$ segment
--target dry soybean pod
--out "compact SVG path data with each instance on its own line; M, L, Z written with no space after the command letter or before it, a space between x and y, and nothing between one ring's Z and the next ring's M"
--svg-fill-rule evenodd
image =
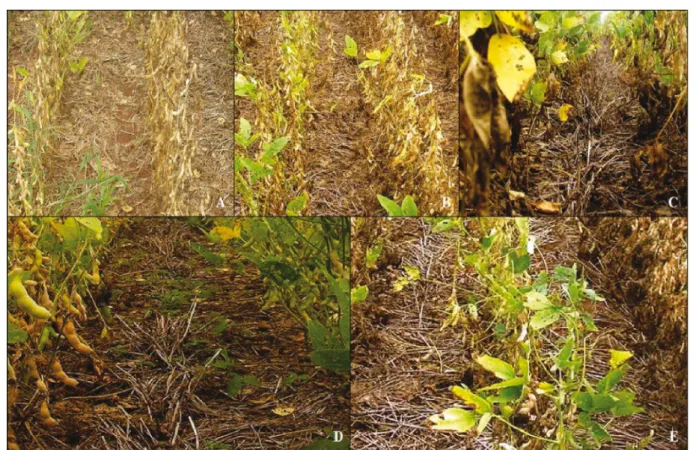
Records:
M28 294L21 280L21 276L18 272L18 270L13 270L10 275L11 279L8 290L11 297L14 297L17 305L21 309L35 319L47 320L52 317L50 312L45 308L37 304Z
M58 425L58 421L51 417L50 411L46 400L43 400L40 407L39 415L42 419L42 423L46 426L51 427Z
M79 352L85 354L90 354L94 351L90 347L82 342L79 337L74 326L72 319L67 319L65 326L63 328L63 333L70 344Z
M64 384L68 386L73 387L77 386L79 383L76 379L71 378L67 376L62 367L58 358L55 358L53 362L51 367L53 376Z

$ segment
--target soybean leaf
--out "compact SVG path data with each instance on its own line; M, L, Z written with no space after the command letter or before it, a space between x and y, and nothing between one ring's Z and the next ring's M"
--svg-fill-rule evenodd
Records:
M476 412L480 414L489 413L493 411L492 405L488 401L472 392L468 388L464 388L459 386L453 386L451 390L453 394L463 400L467 405L474 406Z
M366 299L369 293L369 289L368 286L359 286L352 289L351 292L351 304L356 305L363 303Z
M545 328L551 325L557 321L561 318L561 314L553 309L546 309L544 310L538 311L533 315L531 320L530 325L533 329L538 330Z
M404 213L402 207L400 206L394 201L386 197L381 195L377 195L378 200L381 205L387 212L389 216L394 217L403 217Z
M411 217L418 216L418 210L414 200L409 194L404 199L402 203L402 209L404 216Z
M357 48L357 44L350 36L346 35L345 38L345 46L344 53L348 56L355 58L357 55L358 50Z
M23 342L27 340L29 336L25 331L15 324L8 321L8 329L7 327L8 333L7 335L8 339L8 344L14 344Z
M477 421L477 418L474 412L460 408L450 408L443 411L441 418L439 415L431 416L429 420L435 424L431 427L435 430L456 431L461 433L465 433L475 426Z
M515 377L515 371L512 365L502 360L492 357L488 355L484 355L477 358L476 362L487 370L494 373L495 376L501 379L506 380L510 379Z

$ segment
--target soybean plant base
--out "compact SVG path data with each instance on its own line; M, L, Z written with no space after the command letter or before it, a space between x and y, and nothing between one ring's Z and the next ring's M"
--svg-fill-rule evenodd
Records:
M454 386L466 386L473 391L483 388L496 380L475 361L484 354L503 359L517 346L505 337L515 330L506 329L488 308L483 280L464 259L476 251L480 237L478 221L487 220L486 227L494 227L499 233L513 225L514 219L455 219L467 230L433 231L438 219L354 219L352 280L353 290L365 285L369 291L367 298L354 294L352 348L352 448L457 448L496 449L501 443L538 449L549 445L493 420L478 436L476 432L433 431L430 418L447 409L466 405L449 390ZM614 419L608 427L612 448L626 448L654 434L648 448L665 449L686 448L686 360L685 341L686 283L685 219L600 219L592 222L576 219L546 219L529 219L529 234L536 237L536 248L528 272L535 275L560 265L569 267L575 264L596 293L606 296L606 301L593 303L592 314L599 333L589 333L586 378L593 384L606 374L610 349L620 349L634 354L619 386L635 393L635 403L645 408L641 413ZM532 413L516 412L509 420L521 430L539 437L554 429L557 411L548 398L537 393ZM619 283L621 267L634 264L631 278ZM668 299L651 291L656 282L664 292L674 292ZM662 308L660 316L641 312L646 308ZM668 441L672 430L682 437L677 444ZM543 354L555 357L557 350L544 348ZM463 268L458 268L456 255L458 245ZM537 382L547 376L538 367ZM559 326L557 333L563 337L567 330ZM456 285L456 296L453 300L453 281ZM666 259L675 261L665 266Z

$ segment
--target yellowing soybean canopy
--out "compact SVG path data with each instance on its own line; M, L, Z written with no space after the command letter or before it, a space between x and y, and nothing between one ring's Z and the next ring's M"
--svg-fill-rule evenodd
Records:
M536 71L536 64L533 56L521 41L516 37L505 34L497 34L490 38L487 58L495 70L498 84L501 90L508 100L512 102L520 91L522 91L532 79Z
M490 12L486 11L460 11L460 41L472 35L480 28L487 28L492 22L492 17Z

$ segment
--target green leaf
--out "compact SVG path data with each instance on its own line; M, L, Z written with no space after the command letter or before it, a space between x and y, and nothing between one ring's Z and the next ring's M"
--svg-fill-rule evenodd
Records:
M390 217L403 217L404 213L402 207L398 205L395 201L381 195L377 195L378 200L381 205L387 212Z
M590 430L592 434L593 438L600 442L608 441L612 441L611 435L598 423L594 421L590 421Z
M361 69L374 67L380 64L380 62L379 61L371 60L365 60L359 64L359 68L361 68Z
M591 412L593 404L592 399L592 394L585 392L578 392L573 395L573 400L580 409L587 412Z
M503 404L511 402L516 401L521 397L523 390L523 386L512 386L503 389L499 391L497 396L487 398L492 403L498 403Z
M8 326L7 331L8 344L14 344L23 342L27 340L29 336L25 331L15 324L8 321L7 326Z
M88 59L87 57L82 57L79 61L71 62L69 63L70 69L72 73L80 73L83 71Z
M267 161L274 157L283 150L289 141L289 137L282 137L275 140L268 144L264 145L263 149L263 153L262 160Z
M325 349L323 350L315 350L309 354L311 361L317 365L335 372L344 372L350 370L350 349Z
M242 377L242 380L245 385L247 385L255 387L260 387L260 383L257 377L252 375L247 375Z
M592 398L592 410L589 412L608 412L614 407L617 402L614 397L608 394L591 394Z
M506 380L510 379L515 377L515 371L512 365L506 362L488 355L484 355L477 358L476 362L488 371L493 372L495 376L501 379Z
M369 293L369 289L368 286L359 286L352 289L351 292L351 304L356 305L363 303L366 299Z
M191 248L195 251L211 264L217 267L221 267L224 263L224 258L218 254L211 251L197 243L193 242L191 244Z
M598 382L597 387L597 391L600 393L607 393L620 382L623 376L623 372L620 368L616 368L611 370Z
M273 174L275 172L271 169L267 169L265 165L260 162L254 161L248 158L242 156L235 158L235 167L238 172L242 169L245 169L249 171L251 175L251 179L252 183L257 181L260 179Z
M610 365L612 368L616 368L632 357L634 355L629 351L620 351L611 349L610 352Z
M532 102L536 105L541 105L545 99L545 95L547 87L547 82L539 81L534 84L530 90L530 98Z
M15 70L21 75L25 78L27 78L29 74L28 73L27 69L26 69L22 67L17 67Z
M492 413L486 413L481 416L477 429L478 434L480 434L483 432L493 416Z
M598 331L598 329L592 317L587 313L581 313L580 317L584 324L586 329L589 331Z
M418 216L418 210L414 200L410 195L407 195L402 202L402 211L404 216L410 217L414 217Z
M480 414L489 413L493 411L492 405L488 401L472 392L467 388L462 387L458 386L453 386L451 390L453 394L463 400L467 405L474 406L476 412Z
M100 219L96 218L78 217L80 218L75 218L76 221L90 230L94 234L94 238L99 241L102 239L102 233L103 229L101 224Z
M611 411L615 416L627 416L631 415L638 414L644 411L644 408L633 405L626 404L620 403L612 408Z
M238 72L235 76L234 84L235 90L235 96L255 98L257 92L256 81L252 78L248 78Z
M453 18L451 15L443 14L439 14L438 18L434 24L434 26L437 26L451 23L451 22Z
M571 364L571 359L574 346L574 341L572 338L568 338L564 346L559 353L556 359L556 364L561 370L568 368Z
M525 295L527 300L524 304L525 307L534 311L539 311L547 309L553 306L553 305L547 298L544 294L534 291L529 292Z
M431 427L435 430L454 431L464 433L468 431L476 425L477 418L474 412L460 408L450 408L442 411L442 418L438 415L431 416L429 420L435 424Z
M228 380L227 387L227 392L230 397L236 397L243 388L243 382L242 377L237 374L233 374L231 378Z
M561 317L560 313L552 309L544 309L536 312L532 317L530 321L530 326L535 330L540 330L549 326L558 321Z
M370 247L366 253L365 259L366 265L369 269L375 267L376 263L380 256L384 245L380 243L371 247Z
M524 385L526 381L525 377L516 377L495 384L484 387L479 391L486 391L495 390Z
M357 48L357 44L350 36L346 35L345 36L345 46L344 53L348 56L353 57L357 57L358 50Z
M522 273L528 269L530 265L530 258L529 254L525 252L520 256L517 255L517 252L513 251L508 254L509 259L513 266L513 272L516 274Z
M432 230L433 233L440 233L445 232L450 230L459 224L458 219L454 219L444 218L446 219L436 219L437 221L433 227Z

